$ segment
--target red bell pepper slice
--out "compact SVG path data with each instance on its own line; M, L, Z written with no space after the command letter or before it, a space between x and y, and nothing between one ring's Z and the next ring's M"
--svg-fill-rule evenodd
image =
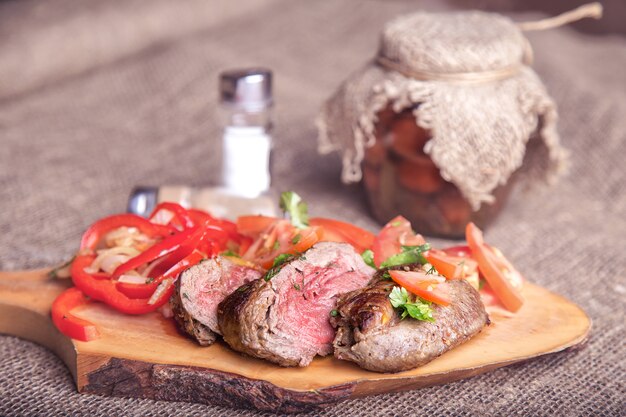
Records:
M119 215L115 215L104 218L92 224L83 235L81 242L80 248L94 250L97 248L98 244L107 233L121 227L135 227L150 238L163 237L171 234L171 230L164 226L152 223L146 219L136 215L130 214L123 214Z
M159 282L159 285L165 285L165 289L159 294L154 294L148 302L150 304L162 305L166 303L172 295L174 287L174 283L178 278L181 273L192 266L197 264L206 258L200 251L194 251L193 252L173 266L162 276L156 279L156 282Z
M179 204L171 202L162 202L157 205L149 217L150 222L154 223L160 211L165 210L171 212L174 216L163 226L172 226L176 230L184 230L195 226L196 224L189 214L188 210L183 207Z
M70 312L78 306L85 305L89 302L83 293L77 287L71 287L59 295L52 304L51 315L53 322L60 332L71 338L82 341L89 341L99 338L99 333L95 325L88 321L75 316Z
M177 261L181 259L191 252L197 245L199 238L199 232L197 228L191 228L170 236L159 243L152 246L143 252L120 265L114 271L110 278L116 279L125 273L176 251L180 250L184 253L180 253ZM195 243L193 237L197 237Z
M75 286L88 296L95 300L103 302L123 313L130 314L142 314L154 311L168 300L164 300L161 304L148 304L148 299L134 299L129 297L117 290L115 281L104 279L97 279L85 272L85 268L89 267L95 258L95 255L85 254L76 257L72 265L72 280Z

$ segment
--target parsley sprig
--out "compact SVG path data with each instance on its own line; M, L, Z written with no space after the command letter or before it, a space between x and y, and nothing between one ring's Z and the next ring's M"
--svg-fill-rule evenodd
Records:
M292 225L299 229L303 229L309 226L308 208L307 205L298 194L292 191L286 191L281 194L280 201L280 207L284 213L288 213L290 217Z
M426 243L418 246L402 246L402 252L398 254L392 256L386 259L380 266L382 268L386 268L394 266L419 263L423 265L427 263L427 261L422 253L427 251L431 248L430 244Z
M389 298L393 307L401 311L400 316L402 320L408 316L418 320L433 322L434 320L432 313L434 313L429 302L423 300L418 297L416 297L415 301L411 301L408 291L402 287L395 286L390 293Z
M369 266L375 269L376 269L376 266L374 262L374 255L372 250L370 249L366 249L361 255L362 258L365 263Z

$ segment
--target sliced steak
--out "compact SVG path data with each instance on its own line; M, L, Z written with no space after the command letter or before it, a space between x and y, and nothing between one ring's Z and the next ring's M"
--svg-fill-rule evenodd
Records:
M337 358L352 361L366 369L379 372L397 372L411 369L427 363L479 333L489 322L488 316L476 290L464 280L449 281L451 305L444 307L432 303L434 322L420 321L408 317L402 320L391 304L388 296L396 283L385 279L374 282L365 288L348 293L341 297L337 307L338 315L330 319L337 332L334 342L334 354Z
M175 320L181 329L197 340L200 345L205 346L212 344L220 333L217 321L217 306L224 298L243 284L254 281L261 276L262 272L252 268L238 264L236 260L226 257L219 256L202 262L188 269L182 273L176 283L175 291L170 301Z
M367 285L374 272L347 243L319 242L301 256L284 263L278 272L267 281L263 278L240 288L224 300L218 308L219 325L225 341L235 350L285 366L307 366L316 355L326 355L332 352L332 343L335 333L329 321L330 313L335 307L339 295Z

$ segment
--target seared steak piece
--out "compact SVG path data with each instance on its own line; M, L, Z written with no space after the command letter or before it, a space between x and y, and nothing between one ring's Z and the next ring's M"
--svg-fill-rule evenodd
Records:
M326 355L332 352L332 343L335 333L330 324L330 312L335 308L338 295L367 285L374 272L347 243L319 242L301 256L284 263L279 272L267 281L263 278L240 288L220 303L218 310L218 321L224 340L235 350L285 366L307 366L316 355Z
M216 333L220 335L217 319L217 306L223 299L241 285L258 279L263 273L255 269L236 263L236 259L218 256L191 267L182 273L176 283L175 291L170 301L175 320L181 329L197 340L200 345L205 346L212 344L216 338Z
M478 293L470 284L463 280L449 281L451 304L445 307L432 303L434 322L419 321L409 317L402 320L391 304L388 296L396 284L390 280L378 280L366 287L344 295L337 304L338 316L331 318L331 323L338 329L334 342L334 357L355 362L360 366L371 371L384 372L397 372L411 369L427 363L479 333L485 325L489 324L489 319Z

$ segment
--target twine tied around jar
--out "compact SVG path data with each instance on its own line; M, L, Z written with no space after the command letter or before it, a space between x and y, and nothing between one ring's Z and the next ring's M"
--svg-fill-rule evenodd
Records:
M591 3L555 17L531 22L516 23L501 15L476 11L448 13L416 13L400 17L388 23L383 31L377 57L343 83L338 90L325 104L318 120L320 153L341 152L343 165L341 178L344 183L358 182L362 177L361 165L365 148L374 146L379 112L390 107L397 113L410 109L418 126L429 132L430 137L422 149L439 169L441 177L458 188L474 210L478 210L482 203L494 203L493 190L505 184L513 172L520 171L528 184L541 180L550 184L564 172L567 162L567 151L561 146L556 128L557 116L556 106L530 65L532 61L532 49L522 31L545 30L587 17L600 18L603 9L599 3ZM527 145L532 135L537 137L532 147Z

